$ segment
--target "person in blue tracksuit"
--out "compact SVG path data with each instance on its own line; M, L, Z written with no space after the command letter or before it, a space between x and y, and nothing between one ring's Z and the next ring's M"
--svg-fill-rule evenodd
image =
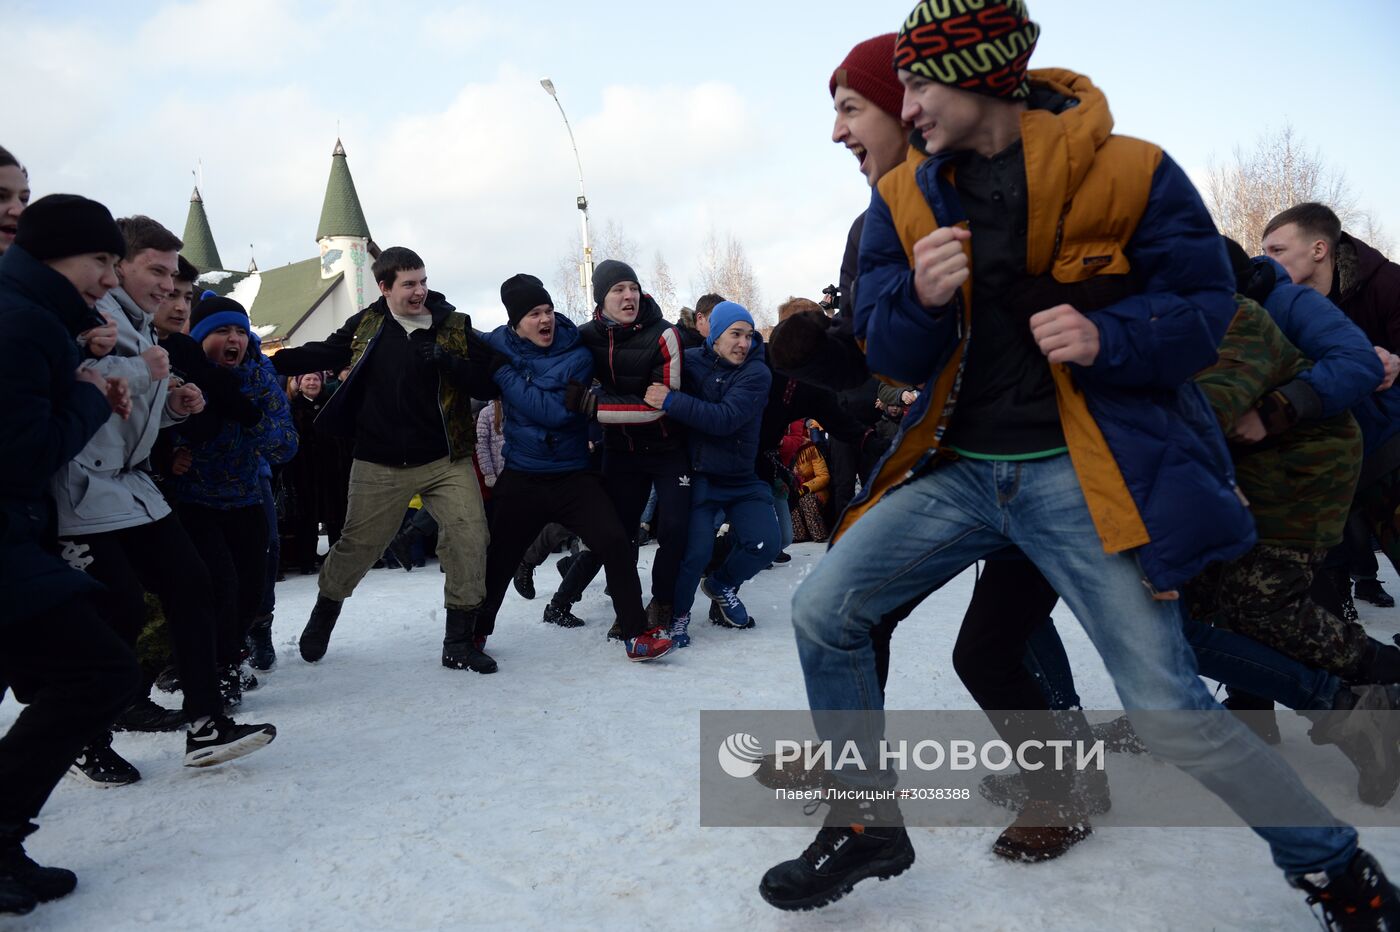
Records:
M682 392L674 392L658 382L646 390L646 403L665 411L668 417L689 427L692 477L690 530L675 593L672 637L680 647L689 643L688 629L696 585L718 606L723 625L738 628L752 627L753 622L736 592L740 586L770 564L779 549L779 533L769 485L757 478L754 468L763 413L773 375L764 362L764 347L749 312L742 305L726 301L715 306L710 315L710 333L704 346L686 350ZM715 517L721 510L727 515L735 544L722 566L701 581L701 575L712 552Z

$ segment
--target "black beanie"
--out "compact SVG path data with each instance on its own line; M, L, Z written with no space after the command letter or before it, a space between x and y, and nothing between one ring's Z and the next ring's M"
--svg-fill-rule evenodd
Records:
M553 300L539 279L532 275L521 273L515 275L503 282L500 288L501 299L506 309L510 325L513 329L531 310L540 305L547 304L553 307Z
M630 265L617 260L605 260L596 267L593 277L593 294L596 306L601 307L604 303L604 299L609 290L620 282L630 281L639 283L639 279Z
M41 262L91 253L108 253L122 259L126 250L125 238L108 209L102 204L78 195L52 194L43 197L29 205L20 215L15 243Z
M201 342L208 334L222 326L237 326L252 334L252 326L246 309L238 301L206 290L193 307L190 316L190 336L197 342Z

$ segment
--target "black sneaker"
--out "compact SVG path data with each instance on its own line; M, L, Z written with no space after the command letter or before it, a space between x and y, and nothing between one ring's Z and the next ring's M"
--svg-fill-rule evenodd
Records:
M513 579L514 588L525 600L532 600L537 596L533 577L534 567L521 563L518 567Z
M168 709L160 706L147 696L143 696L134 702L118 716L112 727L112 731L127 732L169 732L181 730L186 726L186 719L183 711Z
M0 849L0 913L18 911L4 907L14 905L14 893L21 892L19 906L23 906L23 893L28 893L29 907L21 911L27 913L33 906L34 902L47 902L66 896L76 888L77 878L73 872L64 868L43 867L28 857L22 845L17 842Z
M544 610L542 620L543 622L556 625L565 628L575 628L585 626L585 621L573 614L568 606L561 606L551 601Z
M299 640L299 648L301 655L306 662L316 662L323 658L328 648L329 639L337 621L343 603L319 594L317 600Z
M784 551L780 551L770 564L770 568L784 567L790 564L792 559L790 555Z
M247 638L249 653L249 662L253 669L260 671L269 671L276 664L276 653L272 638L272 629L273 617L271 613L254 619Z
M276 737L276 727L270 724L239 725L225 715L205 717L193 724L187 734L184 766L201 767L216 765L249 754L271 743Z
M109 787L133 784L141 779L140 771L119 755L110 745L110 735L83 749L69 769L70 774L97 786Z
M856 883L871 877L885 880L903 873L915 862L915 852L904 827L883 828L869 827L858 814L854 819L844 805L839 812L835 806L826 824L800 857L775 865L763 877L759 890L763 899L771 905L783 910L808 910L828 905L850 892Z
M1363 600L1379 607L1386 608L1394 607L1396 601L1383 587L1378 579L1363 579L1354 581L1354 598Z
M256 690L261 684L249 664L245 661L238 668L240 680L240 685L243 692L250 692Z
M1344 869L1289 877L1287 882L1307 893L1309 906L1320 905L1324 915L1325 927L1330 930L1400 930L1400 893L1388 879L1374 858L1364 850L1359 850Z

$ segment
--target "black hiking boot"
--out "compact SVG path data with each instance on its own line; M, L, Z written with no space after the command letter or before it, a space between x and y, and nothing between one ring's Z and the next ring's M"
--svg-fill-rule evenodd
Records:
M452 669L469 669L477 673L488 674L496 672L498 668L497 662L483 651L476 643L475 624L480 609L447 609L444 640L441 661L443 666Z
M1357 579L1354 585L1354 598L1363 600L1379 607L1386 608L1394 607L1396 601L1383 587L1378 579Z
M819 908L839 899L851 891L857 882L873 877L884 880L901 874L914 863L915 853L906 831L902 826L878 827L879 822L899 821L898 809L893 807L877 812L877 807L869 801L835 803L815 839L799 857L774 866L762 878L759 893L773 907L785 910L803 910Z
M527 600L533 600L536 596L536 592L533 575L534 567L522 562L518 567L513 578L513 586L520 595Z
M1393 797L1400 784L1400 685L1371 685L1338 689L1330 711L1303 713L1315 723L1309 733L1314 744L1334 744L1358 769L1357 793L1362 802L1375 806L1385 806Z
M249 651L249 662L253 669L260 671L269 671L276 664L276 653L272 638L272 629L273 617L271 613L254 619L247 638L247 644Z
M1400 930L1400 902L1397 898L1398 892L1372 856L1364 850L1358 850L1349 864L1340 870L1288 877L1288 883L1307 893L1309 906L1321 905L1326 929L1335 930Z
M343 603L319 594L317 600L299 640L299 648L301 655L306 662L316 662L323 658L327 650L331 634L336 624Z
M565 628L577 628L585 625L584 620L572 614L569 606L562 606L552 601L544 609L542 621L546 623L552 624Z

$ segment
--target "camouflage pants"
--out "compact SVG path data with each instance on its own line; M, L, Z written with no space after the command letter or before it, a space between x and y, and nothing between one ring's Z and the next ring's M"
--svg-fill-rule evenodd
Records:
M1213 564L1185 586L1186 608L1195 619L1246 635L1293 658L1340 675L1348 673L1360 659L1369 639L1360 624L1341 620L1314 602L1309 594L1314 575L1327 551L1258 544L1235 562Z

